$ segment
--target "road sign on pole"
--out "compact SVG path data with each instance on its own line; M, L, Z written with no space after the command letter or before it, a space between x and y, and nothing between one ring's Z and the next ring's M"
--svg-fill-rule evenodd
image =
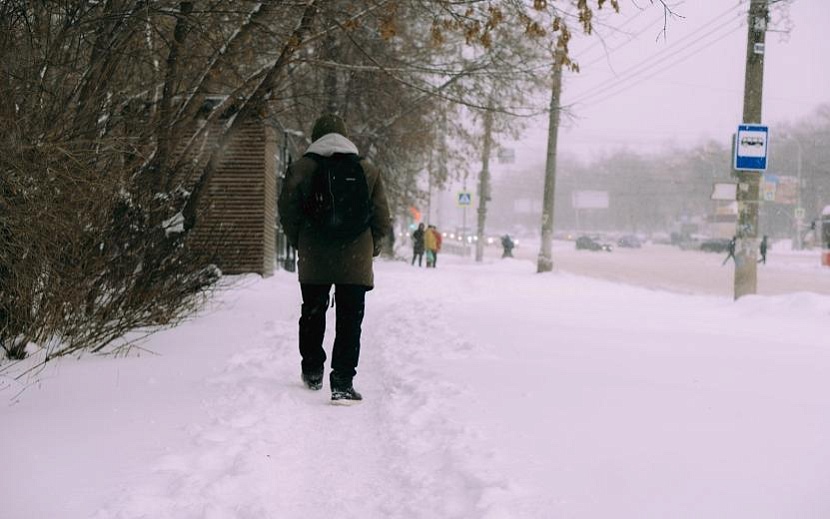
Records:
M753 171L762 172L767 169L768 131L768 127L764 125L747 124L743 124L738 127L735 139L734 169L741 171Z
M457 193L457 203L459 207L464 207L464 208L468 207L472 205L472 194L467 191L462 191Z

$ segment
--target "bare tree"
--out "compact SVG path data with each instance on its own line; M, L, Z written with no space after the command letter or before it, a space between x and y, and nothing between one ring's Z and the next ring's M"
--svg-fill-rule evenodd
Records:
M484 93L494 87L522 92L518 79L538 76L533 48L553 40L564 46L570 37L569 16L589 33L592 9L587 1L526 1L372 0L359 4L343 1L213 0L209 1L81 0L74 2L32 2L8 0L0 3L0 277L0 342L11 356L22 356L27 343L46 345L51 358L84 350L100 351L128 331L174 324L194 310L218 278L210 256L189 245L205 206L205 194L228 145L251 121L277 120L286 127L306 126L323 110L336 108L355 120L354 137L363 150L389 172L391 191L397 202L411 189L412 175L437 148L442 150L441 174L464 167L464 151L454 155L458 168L447 166L453 158L445 134L476 140L449 112L488 108ZM515 116L534 111L520 97L506 95L494 111Z

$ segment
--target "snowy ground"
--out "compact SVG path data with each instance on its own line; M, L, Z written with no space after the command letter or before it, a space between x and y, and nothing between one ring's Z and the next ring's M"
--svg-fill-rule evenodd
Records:
M723 265L726 255L690 250L682 250L675 246L646 244L642 249L628 249L615 247L612 252L577 251L573 241L556 241L553 248L555 265L564 271L597 278L651 288L689 294L705 294L729 297L733 296L734 272L734 262L730 261ZM794 251L786 249L783 244L776 243L769 252L767 264L758 266L757 273L758 280L757 293L761 295L779 295L797 292L813 292L830 296L830 268L821 266L820 250ZM539 252L539 244L524 240L515 253L517 258L535 261ZM487 249L487 256L500 257L501 248L492 247Z
M416 269L402 262L377 262L377 289L370 293L357 386L367 401L354 408L329 406L327 391L313 393L301 387L295 341L300 295L294 275L282 272L267 280L250 277L224 292L210 311L181 327L156 335L145 346L153 352L130 358L88 358L61 362L46 370L23 393L18 382L0 378L1 496L3 519L58 518L489 518L822 518L830 516L830 399L830 341L830 297L816 294L747 297L734 304L730 298L660 292L558 272L540 277L529 260L492 261L480 266L444 254L436 270Z

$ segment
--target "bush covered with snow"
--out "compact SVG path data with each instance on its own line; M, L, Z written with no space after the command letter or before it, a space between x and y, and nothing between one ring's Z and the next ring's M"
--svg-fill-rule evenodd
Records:
M164 201L142 201L126 194L117 175L102 175L90 165L119 161L116 155L44 145L34 147L7 139L0 144L0 201L2 205L0 263L0 344L9 359L25 357L27 345L44 348L48 359L84 350L100 351L131 330L147 330L174 323L195 310L218 277L208 254L196 252L177 235L172 235L155 222L166 209Z

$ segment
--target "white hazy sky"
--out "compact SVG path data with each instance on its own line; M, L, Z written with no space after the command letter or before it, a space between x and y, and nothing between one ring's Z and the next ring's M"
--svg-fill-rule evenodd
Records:
M621 14L604 18L597 32L604 44L595 37L583 38L572 44L572 52L583 68L579 74L566 73L563 91L563 105L570 105L573 117L564 119L560 131L559 152L589 160L622 147L650 152L663 147L691 147L710 138L726 143L741 121L746 47L748 0L674 0L672 4L678 17L669 20L666 35L662 36L663 18L661 9L645 0L621 0ZM763 103L763 122L771 126L771 139L775 139L775 125L808 115L819 105L830 101L830 0L791 0L783 12L774 9L770 29L788 31L767 33ZM543 164L547 133L547 116L530 124L520 143L504 145L516 147L518 166Z

